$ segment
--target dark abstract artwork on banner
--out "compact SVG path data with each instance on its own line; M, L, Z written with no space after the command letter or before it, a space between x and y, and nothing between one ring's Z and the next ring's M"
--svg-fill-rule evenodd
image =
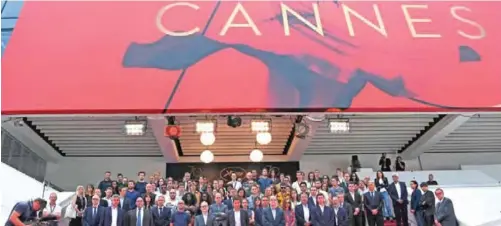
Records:
M193 179L197 180L201 176L207 177L209 181L216 179L222 179L226 181L230 180L231 173L235 172L239 178L244 178L246 173L253 170L257 170L259 174L262 169L266 167L268 169L274 169L277 174L282 173L291 176L292 181L295 181L296 173L299 169L299 162L271 162L259 163L232 162L228 163L213 163L209 164L199 163L170 163L166 164L166 177L172 177L177 180L181 180L183 177L185 172L190 172Z

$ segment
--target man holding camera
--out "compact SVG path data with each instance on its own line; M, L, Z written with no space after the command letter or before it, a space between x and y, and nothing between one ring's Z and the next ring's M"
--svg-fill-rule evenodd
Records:
M38 220L37 219L37 212L45 208L45 207L47 203L44 199L40 198L34 199L36 200L25 202L19 202L14 205L13 209L10 214L8 221L5 224L5 226L25 226L25 222Z

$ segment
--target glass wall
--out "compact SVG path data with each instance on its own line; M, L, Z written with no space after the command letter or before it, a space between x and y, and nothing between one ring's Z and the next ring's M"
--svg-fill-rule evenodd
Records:
M43 183L45 177L47 162L31 150L24 145L18 140L9 133L6 130L2 129L1 138L1 162L2 162L33 178Z

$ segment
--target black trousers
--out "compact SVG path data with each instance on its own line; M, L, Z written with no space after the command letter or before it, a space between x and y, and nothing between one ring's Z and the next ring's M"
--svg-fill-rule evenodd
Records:
M364 212L359 212L359 214L357 215L353 215L353 220L352 218L351 226L365 226L364 216Z
M428 215L424 214L424 226L434 226L434 216L432 215Z
M396 218L396 225L399 226L409 226L408 221L408 209L406 204L401 204L397 202L394 202L393 204L395 216Z
M366 211L366 215L367 221L369 226L384 226L384 219L382 213L380 212L376 215L371 215L373 214L369 211Z

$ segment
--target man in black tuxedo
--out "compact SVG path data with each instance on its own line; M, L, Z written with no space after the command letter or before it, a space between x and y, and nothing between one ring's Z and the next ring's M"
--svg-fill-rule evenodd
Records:
M301 203L295 207L295 212L296 226L303 226L308 225L307 223L311 222L311 211L313 207L314 206L309 205L308 198L308 194L306 193L301 193L300 199Z
M384 225L384 221L382 213L382 209L384 205L382 196L379 192L375 190L375 185L373 181L370 181L368 184L369 191L368 192L364 194L364 205L366 213L368 224L370 226L382 226Z
M235 225L244 226L249 226L249 218L248 213L247 211L243 211L239 208L241 208L241 199L238 197L232 199L233 201L233 210L229 211L228 214L228 218L229 226L237 226ZM238 225L237 222L241 222Z
M353 209L353 215L352 226L363 226L363 214L362 209L363 205L362 201L362 197L359 193L355 188L355 185L351 182L348 186L348 193L345 194L345 199L344 197L345 202L349 203Z
M152 208L151 209L151 213L153 220L155 226L162 226L169 225L171 221L171 217L172 213L170 208L165 207L165 198L163 195L159 195L157 199L157 205Z
M396 219L396 226L409 226L408 221L408 210L407 206L409 202L408 201L408 195L407 188L405 183L399 181L398 173L394 173L392 176L393 181L388 188L388 192L392 200L395 215Z
M435 196L432 192L428 190L428 185L426 182L422 182L420 186L422 191L423 191L423 194L420 199L420 206L422 210L424 222L424 226L433 226L434 224L435 204Z

